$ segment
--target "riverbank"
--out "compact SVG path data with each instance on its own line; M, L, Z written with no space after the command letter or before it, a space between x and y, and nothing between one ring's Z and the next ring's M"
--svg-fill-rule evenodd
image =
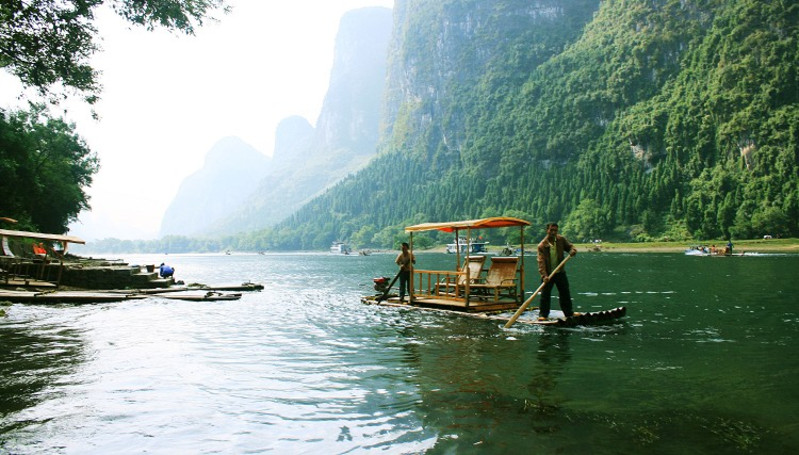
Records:
M720 247L726 246L727 240L709 240L705 241L659 242L618 243L614 242L588 243L574 243L579 252L620 253L682 253L687 249L700 245L709 247L713 245ZM761 239L737 240L733 241L735 253L776 253L799 254L799 238L787 238L783 239ZM439 252L444 253L446 247L442 246L420 251L431 252ZM487 251L491 254L500 254L503 247L489 247ZM526 244L526 251L534 251L537 243Z
M603 242L599 244L575 244L579 251L615 252L622 253L630 252L653 253L674 253L683 252L687 249L700 245L708 247L712 245L723 248L728 242L724 240L708 240L706 241L680 242L655 242L625 243ZM799 239L795 238L785 239L767 239L733 240L734 248L734 253L792 253L799 254Z

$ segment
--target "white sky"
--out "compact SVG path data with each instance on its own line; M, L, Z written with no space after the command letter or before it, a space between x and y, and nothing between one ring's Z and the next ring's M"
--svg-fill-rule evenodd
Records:
M341 16L347 11L368 6L393 7L393 0L228 0L234 11L221 17L219 23L207 23L193 36L135 28L106 10L98 11L97 26L102 37L101 50L92 61L95 68L101 71L102 99L94 106L101 120L92 120L87 105L68 103L67 119L76 123L77 131L101 160L101 167L90 190L92 211L82 213L69 232L88 241L111 237L125 239L147 239L156 237L164 211L176 194L182 180L202 167L205 155L217 141L227 136L237 136L267 155L272 155L275 129L280 120L292 115L301 115L315 125L326 92L333 58L334 42ZM7 108L16 105L19 85L13 77L0 72L0 106Z

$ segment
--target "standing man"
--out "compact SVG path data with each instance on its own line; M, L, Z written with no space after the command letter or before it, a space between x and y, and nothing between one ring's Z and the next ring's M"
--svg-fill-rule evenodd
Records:
M399 273L399 291L400 303L404 303L404 300L406 289L410 295L410 290L408 286L412 267L412 264L415 264L415 256L410 252L408 243L404 242L402 244L402 251L397 257L395 261L400 268Z
M538 244L537 257L539 272L545 285L541 293L541 300L538 320L543 321L548 319L551 303L551 292L554 283L558 290L561 310L567 318L575 315L572 309L572 303L567 276L564 267L556 275L551 275L552 271L563 261L565 252L572 256L576 255L577 251L571 243L564 237L558 234L558 223L549 223L546 227L547 236Z

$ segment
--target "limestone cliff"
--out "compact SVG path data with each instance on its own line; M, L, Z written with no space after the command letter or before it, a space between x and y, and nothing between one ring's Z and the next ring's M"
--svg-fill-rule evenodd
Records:
M343 178L363 167L375 155L386 65L386 55L391 29L391 10L384 8L365 8L349 12L342 17L337 37L329 87L315 128L301 118L286 119L277 129L274 162L256 190L244 202L237 212L215 224L212 233L246 232L270 226L284 219L304 204Z

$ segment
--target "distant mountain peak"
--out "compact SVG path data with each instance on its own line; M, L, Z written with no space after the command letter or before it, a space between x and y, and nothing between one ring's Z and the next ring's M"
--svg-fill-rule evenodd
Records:
M192 235L201 233L219 218L227 216L238 207L240 203L248 197L268 171L271 160L253 147L237 137L230 136L217 141L206 155L204 166L182 182L177 194L167 209L162 220L160 235Z
M243 160L247 161L254 160L258 160L259 156L266 158L262 153L240 138L235 136L228 136L221 139L215 143L207 154L205 160L204 167L213 167L217 166L222 167L237 166L235 160Z

